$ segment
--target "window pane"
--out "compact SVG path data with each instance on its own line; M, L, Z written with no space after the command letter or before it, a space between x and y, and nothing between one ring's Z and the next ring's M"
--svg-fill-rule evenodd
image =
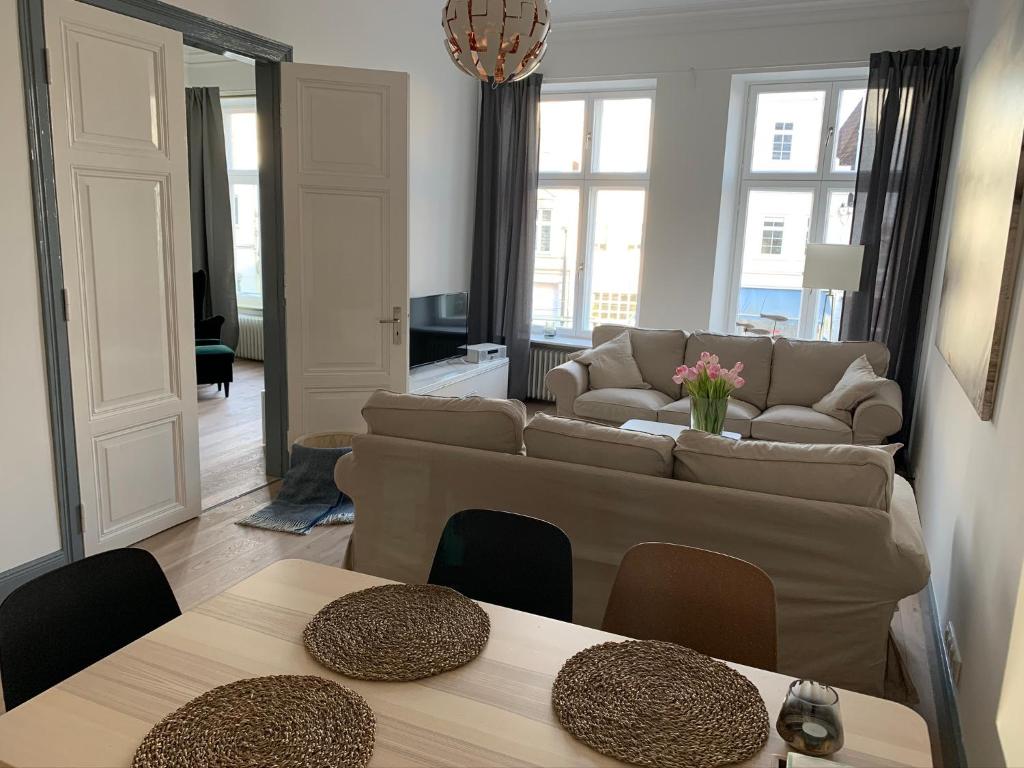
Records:
M229 112L229 126L230 136L229 140L230 150L229 164L231 170L258 170L258 164L256 116L255 112Z
M596 101L596 144L594 156L594 171L606 173L646 173L648 169L652 102L650 98L632 99L605 99Z
M582 171L582 164L584 135L585 101L562 101L541 101L541 116L540 172L571 173L578 173Z
M759 173L765 172L812 173L817 171L826 91L797 91L785 93L759 93L757 101L751 167L751 171Z
M827 217L825 235L825 243L842 245L850 243L854 208L854 190L839 190L833 189L829 191Z
M789 191L767 190L753 190L749 193L742 254L743 266L737 324L744 332L765 335L798 335L801 306L804 261L814 202L814 193L810 190Z
M597 191L594 207L593 248L591 256L590 303L588 315L590 326L607 323L635 325L636 321L646 195L644 190L602 190Z
M832 172L853 172L857 170L866 89L862 88L850 88L840 90L831 163Z
M533 324L542 326L553 322L557 328L572 328L578 243L580 193L578 189L541 188L538 193L537 228L533 286Z
M259 193L257 183L231 182L231 200L233 227L236 293L248 306L262 306L262 293L260 239Z

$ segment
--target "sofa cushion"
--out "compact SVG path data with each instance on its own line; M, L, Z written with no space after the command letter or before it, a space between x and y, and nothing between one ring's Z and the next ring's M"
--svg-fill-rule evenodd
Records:
M724 424L724 431L739 433L744 439L751 436L751 420L760 415L760 411L751 404L734 398L730 398L727 407L726 418ZM686 397L659 410L658 415L658 421L666 423L689 426L690 422L691 403L690 398Z
M748 403L760 410L765 409L771 377L772 357L772 340L767 337L716 334L707 332L692 333L687 342L685 361L688 366L695 365L705 351L719 356L721 364L726 368L731 368L738 360L744 363L743 377L746 381L745 385L733 393L734 398Z
M672 380L676 369L683 364L684 353L687 343L688 334L680 330L661 330L633 328L615 325L604 325L595 327L592 333L592 341L595 346L604 342L624 331L629 331L634 356L645 381L674 400L681 398L681 386Z
M531 457L624 471L658 477L672 477L674 440L669 437L622 430L616 427L600 425L583 421L553 417L546 414L537 414L527 426L524 433L527 455Z
M876 374L885 376L889 365L889 351L883 344L876 342L839 342L805 341L780 338L775 343L767 405L798 405L810 407L831 392L852 363L865 354Z
M589 385L591 389L625 388L648 389L652 387L646 383L634 358L630 335L626 330L612 339L590 349L574 354L572 360L587 366L589 370Z
M658 390L616 389L590 390L577 398L574 404L574 414L579 417L620 425L632 419L657 421L658 410L672 402L672 398Z
M851 364L833 390L811 406L815 411L828 415L852 426L852 413L857 406L877 394L887 383L887 379L876 374L865 354Z
M789 405L780 405L769 408L751 422L751 437L757 440L770 440L794 443L836 444L849 444L853 442L852 428L844 422L806 407Z
M753 441L738 441L689 429L679 437L676 445L674 475L679 480L811 500L849 504L888 511L893 491L894 466L892 457L876 448L847 445L816 445Z
M521 454L523 449L523 433L526 421L526 409L524 404L515 400L500 400L475 397L450 398L403 394L379 391L371 396L362 410L370 434L394 437L509 454Z

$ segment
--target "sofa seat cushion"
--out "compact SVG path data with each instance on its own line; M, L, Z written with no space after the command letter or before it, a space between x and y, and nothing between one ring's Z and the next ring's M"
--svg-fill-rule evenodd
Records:
M379 390L371 396L362 410L369 434L379 435L509 454L521 454L523 450L523 433L526 422L526 409L524 404L516 400L501 400L476 397L450 398L394 393Z
M771 380L773 349L772 339L765 337L716 334L707 332L692 333L687 342L685 361L688 366L695 365L704 351L719 356L723 368L732 368L736 362L743 362L745 366L742 375L746 382L744 386L733 393L734 398L751 404L759 410L765 409Z
M538 413L527 426L524 433L527 455L531 457L628 472L649 476L671 478L673 473L673 450L676 443L672 438L630 431L584 421L560 418Z
M725 431L738 433L745 438L751 437L751 421L762 413L754 406L741 400L729 398L724 426ZM682 400L670 404L659 410L657 421L685 426L690 426L691 399L687 397Z
M672 380L677 368L683 364L684 352L687 345L688 334L681 330L642 329L616 325L601 325L595 327L592 333L592 341L594 346L605 343L624 331L629 332L634 357L645 381L674 400L681 398L681 386Z
M754 441L739 441L688 429L676 443L674 477L684 481L817 501L840 503L888 511L893 494L894 462L887 452L871 447L844 445L817 445Z
M574 414L579 417L619 425L633 419L657 421L658 410L672 402L672 398L657 389L644 390L632 389L601 389L589 391L577 398L574 404Z
M862 356L866 356L875 373L880 376L885 376L889 365L890 354L886 346L878 342L837 342L797 340L781 338L775 342L770 386L766 406L787 405L811 406L832 392L852 363Z
M831 416L817 412L811 408L792 405L780 405L769 408L752 421L750 435L753 439L795 443L830 444L849 444L853 442L852 427Z

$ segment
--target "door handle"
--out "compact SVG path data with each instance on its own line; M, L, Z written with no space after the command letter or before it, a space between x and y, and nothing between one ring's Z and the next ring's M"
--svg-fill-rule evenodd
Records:
M385 319L379 320L379 324L384 325L393 325L393 345L402 345L402 336L401 332L402 324L402 308L396 305L393 309L393 314L391 319Z

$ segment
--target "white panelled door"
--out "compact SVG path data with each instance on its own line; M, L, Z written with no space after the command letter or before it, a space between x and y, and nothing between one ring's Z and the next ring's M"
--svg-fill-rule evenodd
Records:
M182 38L179 33L69 0L45 0L45 25L52 83L50 93L61 248L68 309L68 328L78 464L83 508L84 543L87 555L127 545L200 514L197 402L191 290L191 267Z
M408 289L408 74L402 73L283 63L281 79L281 116L283 167L285 271L290 441L304 434L328 431L365 432L360 411L370 393L379 388L405 392L408 379L407 319Z

